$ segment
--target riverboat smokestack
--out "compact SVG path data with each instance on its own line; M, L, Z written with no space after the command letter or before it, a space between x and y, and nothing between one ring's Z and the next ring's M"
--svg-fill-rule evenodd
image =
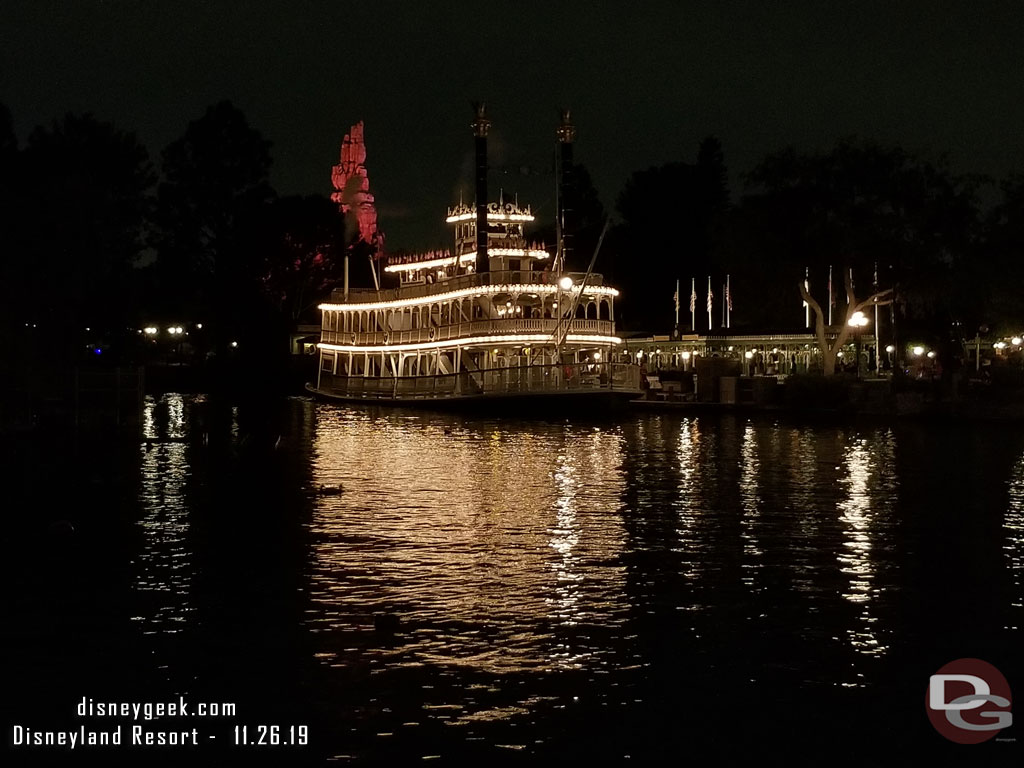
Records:
M490 123L485 114L485 105L477 102L474 106L476 117L471 125L475 139L476 175L476 269L477 273L489 270L489 264L487 248L487 162L487 139Z
M558 210L561 253L561 264L563 268L571 262L574 250L575 230L574 212L575 198L575 177L573 161L573 146L576 130L571 120L570 109L562 109L561 114L561 122L557 134L560 145L559 212Z

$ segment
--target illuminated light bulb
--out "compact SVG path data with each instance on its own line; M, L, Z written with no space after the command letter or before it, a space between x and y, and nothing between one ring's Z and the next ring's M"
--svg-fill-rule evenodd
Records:
M237 348L238 346L238 342L236 341L232 341L231 343L231 347L233 348Z
M921 356L925 351L924 347L920 346L914 346L912 349L913 354L916 356Z
M743 354L746 359L750 359L753 357L753 353L751 351L747 351Z
M934 351L930 351L926 354L928 358L933 359L935 358L936 354Z
M691 357L691 353L687 351L686 351L682 353L682 358L685 360L689 360Z
M600 361L601 359L601 353L596 351L593 355L593 359L596 361Z
M1011 343L1015 346L1021 346L1022 342L1022 338L1018 336L1019 337L1014 337L1011 339Z
M563 276L559 281L559 287L564 291L569 291L573 287L574 283L573 279L568 276Z
M885 349L886 352L891 354L895 351L895 347L892 345L887 345Z

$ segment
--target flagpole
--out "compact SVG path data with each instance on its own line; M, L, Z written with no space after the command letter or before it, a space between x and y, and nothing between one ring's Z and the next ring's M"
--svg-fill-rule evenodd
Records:
M726 305L727 302L723 299L723 306L722 310L723 314L722 321L722 328L726 327L727 320L726 315L727 312ZM723 297L727 296L727 288L725 284L723 284Z
M726 328L731 327L731 302L730 277L727 273L727 279L725 293L726 315Z
M679 299L680 282L677 278L677 283L676 290L674 298L675 300L675 329L678 333L679 321L679 306L680 308Z
M876 376L880 370L880 358L879 341L880 335L879 330L879 308L876 297L874 306L875 322L874 330L875 340L876 368ZM876 260L874 267L874 280L873 291L876 295L879 289L878 276L878 265Z
M691 299L690 303L691 317L691 333L695 333L695 315L696 301L695 282L695 278L691 277Z
M711 288L711 278L709 275L708 280L708 298L707 307L709 326L709 331L712 330L713 326L712 310L713 304L713 296Z

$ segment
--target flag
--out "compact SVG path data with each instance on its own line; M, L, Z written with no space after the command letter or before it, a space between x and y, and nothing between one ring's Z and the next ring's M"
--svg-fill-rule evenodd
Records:
M832 268L830 265L829 272L828 288L830 307L836 307L836 301L833 287L832 274Z
M730 313L733 309L731 296L730 283L728 277L727 278L727 282L725 288L725 299L727 308Z
M680 306L679 299L680 301L679 290L679 285L677 280L677 286L673 298L676 311L678 312Z
M689 311L690 309L691 314L695 312L697 297L695 289L695 284L692 283L692 285Z
M713 307L713 293L710 284L710 279L709 282L707 298L707 311L710 313Z

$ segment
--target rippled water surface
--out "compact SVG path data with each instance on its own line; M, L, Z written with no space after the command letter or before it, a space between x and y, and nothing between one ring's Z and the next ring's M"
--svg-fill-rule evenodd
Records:
M124 698L179 694L237 703L249 722L309 723L314 744L272 764L339 762L402 764L422 759L522 763L547 758L680 761L697 745L730 757L801 745L842 755L867 743L943 748L923 714L926 679L948 661L969 655L992 662L1018 687L1024 586L1024 435L994 426L811 424L727 415L634 414L542 420L335 407L304 400L237 406L169 394L146 401L144 439L118 451L80 444L9 449L11 499L20 512L7 537L11 676L23 696L5 714L45 717L49 704L39 685L72 701L87 691Z

